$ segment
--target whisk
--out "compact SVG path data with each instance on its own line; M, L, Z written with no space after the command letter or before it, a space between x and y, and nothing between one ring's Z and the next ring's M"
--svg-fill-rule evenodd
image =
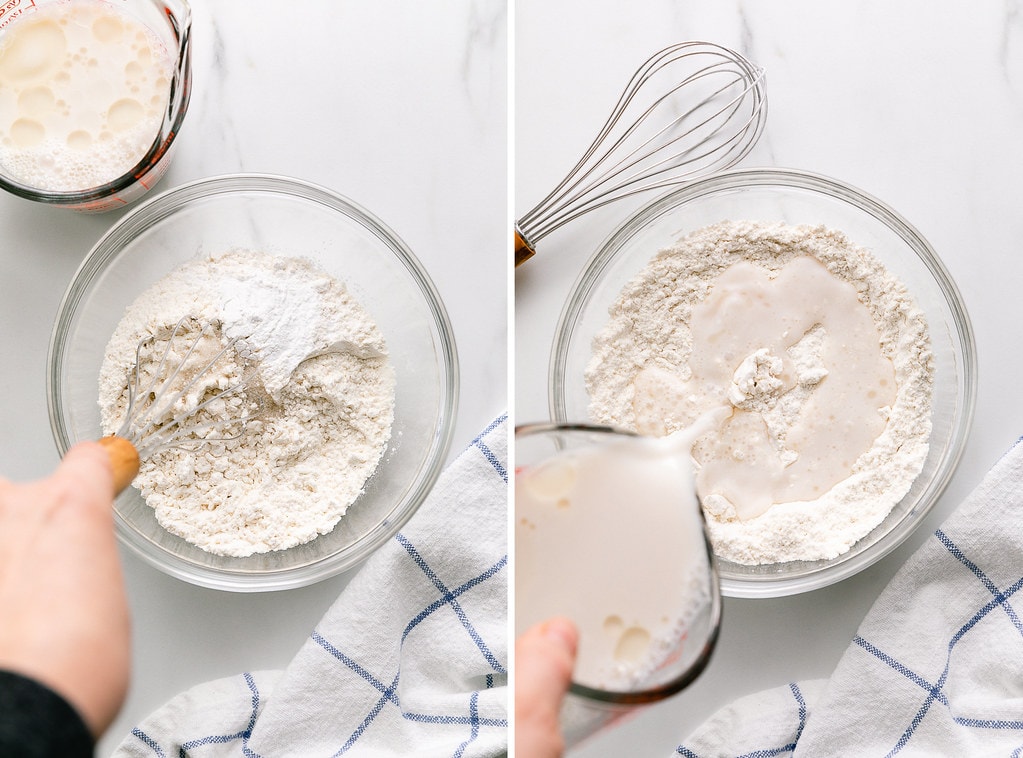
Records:
M514 228L515 266L534 256L536 243L555 230L589 211L632 195L673 186L736 164L751 150L762 132L766 118L767 103L763 70L735 51L713 43L693 41L672 45L651 56L633 76L603 127L578 163L547 197L519 219Z
M247 352L239 349L239 339L230 339L212 356L202 353L203 342L215 334L215 326L186 315L164 336L165 345L160 352L157 334L139 340L127 385L128 403L124 421L116 433L102 438L99 442L106 448L114 468L115 490L118 494L128 486L138 473L141 462L159 451L177 447L193 448L213 442L225 442L242 437L247 423L260 417L266 399L260 391L246 395L247 390L256 389L251 358ZM223 409L226 404L232 404L233 412L228 416L214 416L210 411Z

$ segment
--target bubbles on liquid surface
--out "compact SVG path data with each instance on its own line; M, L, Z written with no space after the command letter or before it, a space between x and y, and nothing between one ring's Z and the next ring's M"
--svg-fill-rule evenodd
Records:
M613 636L618 636L624 628L624 621L618 615L611 615L606 617L603 624L604 631Z
M160 133L163 112L168 105L170 77L175 67L174 57L152 31L104 0L81 0L40 6L36 13L5 28L0 51L0 130L0 171L18 182L44 190L71 191L100 186L130 171L151 147Z
M553 460L540 465L531 471L524 479L523 483L533 495L541 499L558 501L563 508L567 503L567 495L575 484L577 473L575 468L570 462L562 460Z
M86 150L92 145L93 141L92 135L83 130L75 130L68 135L67 139L67 143L70 148L77 150Z
M111 16L103 16L95 20L92 26L92 32L95 38L100 41L106 43L110 43L118 41L124 32L124 26L119 20Z
M45 130L42 124L32 119L24 118L20 118L12 123L9 132L13 144L17 147L26 148L35 146L41 143L45 136Z
M25 27L23 31L0 50L0 79L14 85L24 84L51 75L53 71L62 61L66 46L65 34L57 23L45 21L24 22L31 25Z
M135 98L122 98L111 105L107 115L107 122L112 131L126 131L141 121L145 115L145 109Z
M641 626L635 625L627 627L625 622L619 615L610 615L605 618L603 625L603 631L614 640L613 656L616 662L626 664L637 664L643 661L647 654L650 646L651 636L650 632Z
M47 114L59 105L51 88L43 86L27 88L19 95L17 103L19 111L26 116L32 117Z
M624 630L618 640L614 653L615 660L622 663L637 664L641 662L647 654L651 640L650 632L644 628L637 626L633 626Z

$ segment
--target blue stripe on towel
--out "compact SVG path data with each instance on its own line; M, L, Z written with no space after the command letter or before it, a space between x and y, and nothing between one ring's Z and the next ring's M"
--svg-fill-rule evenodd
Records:
M976 564L965 556L965 555L942 530L938 529L934 534L944 547L976 576L994 597L997 604L1002 607L1018 631L1023 635L1023 625L1015 611L1007 601L1009 597L1019 589L1020 582L1018 582L1006 593L1001 592Z
M397 538L413 560L442 594L440 600L432 604L411 622L410 626L417 624L424 618L442 605L449 604L452 609L489 664L499 673L506 673L505 669L489 649L485 642L472 625L461 606L457 601L457 597L497 574L507 563L507 555L503 556L499 561L478 577L471 579L452 592L448 589L411 543L400 533ZM403 635L403 640L408 635L408 627Z
M400 534L396 537L412 560L423 572L440 593L440 597L429 604L410 621L401 635L401 645L405 642L412 630L437 610L449 605L485 659L498 674L507 674L506 669L492 652L472 624L457 598L497 575L507 566L507 554L481 573L450 590L407 538ZM343 755L353 747L386 705L390 703L401 710L397 689L400 678L400 669L390 684L386 685L365 668L315 630L311 639L329 654L362 678L381 694L362 721L334 755ZM403 718L419 723L429 723L467 725L471 728L470 738L458 749L462 752L477 738L481 726L507 728L507 719L482 719L476 711L477 693L473 693L469 715L428 715L402 711ZM493 686L490 678L487 686Z
M258 713L260 699L258 689L252 676L249 672L245 672L243 676L251 695L251 714L246 729L237 733L225 735L209 735L182 743L179 749L179 758L187 758L187 751L199 747L215 744L225 744L240 739L242 743L242 754L248 758L260 758L260 756L249 748L247 744L255 724Z
M489 434L504 423L507 419L507 414L504 414L495 420L475 438L472 441L468 447L474 447L478 448L485 458L502 478L505 483L508 483L508 473L506 468L499 458L484 441Z
M1005 589L999 589L980 567L940 528L934 535L947 552L969 570L992 596L992 600L984 605L965 623L957 630L948 643L944 668L936 682L932 684L900 662L892 655L883 651L858 635L853 639L854 643L925 691L927 696L912 719L887 755L894 756L907 746L935 702L939 703L947 709L951 706L944 688L951 672L953 651L966 635L974 629L997 608L1001 609L1019 633L1023 636L1023 626L1017 613L1009 601L1023 588L1023 576ZM972 716L950 715L953 722L968 728L1023 730L1023 720L997 718L987 719Z
M453 758L462 758L466 749L471 743L475 741L479 734L479 728L478 697L478 693L473 692L470 698L470 713L471 733L469 739L460 744L456 750Z
M792 741L782 746L758 749L741 755L736 758L774 758L793 753L807 721L808 711L804 697L796 682L788 685L797 707L798 724L795 737ZM696 752L684 745L679 745L675 752L684 758L701 758Z
M136 727L131 730L131 734L142 742L153 751L158 758L166 758L166 755L153 738L149 736Z

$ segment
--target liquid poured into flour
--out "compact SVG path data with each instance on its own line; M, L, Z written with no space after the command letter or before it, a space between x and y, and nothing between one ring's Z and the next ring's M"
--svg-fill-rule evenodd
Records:
M716 554L723 559L746 565L835 558L878 525L907 492L925 464L931 427L933 364L926 317L904 285L869 251L854 244L841 232L821 226L793 226L781 223L723 222L695 231L659 253L624 287L609 312L609 320L593 341L593 353L585 372L592 421L661 436L685 427L708 408L726 408L728 420L694 445L698 489Z
M815 500L852 473L852 466L884 429L888 408L895 401L896 385L892 361L882 354L877 328L853 286L833 276L815 259L804 256L792 259L771 277L767 270L747 262L735 263L718 277L709 295L692 310L691 377L685 381L663 371L659 380L648 378L643 370L636 378L635 401L639 431L653 418L655 427L663 428L664 418L677 418L685 426L710 408L731 404L732 412L715 434L708 437L698 452L700 494L725 497L743 521L763 514L773 503ZM813 388L802 398L789 398L799 404L789 425L773 424L771 414L797 386ZM795 357L810 332L815 330L818 344L809 364L796 365Z

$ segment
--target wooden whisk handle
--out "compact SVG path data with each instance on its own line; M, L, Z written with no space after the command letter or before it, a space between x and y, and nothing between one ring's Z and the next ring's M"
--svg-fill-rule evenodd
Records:
M514 244L515 266L517 267L535 254L535 250L531 244L522 236L518 229L514 229Z
M140 459L137 451L133 444L126 439L115 435L100 438L99 442L106 450L113 467L115 496L119 494L129 486L139 471Z

